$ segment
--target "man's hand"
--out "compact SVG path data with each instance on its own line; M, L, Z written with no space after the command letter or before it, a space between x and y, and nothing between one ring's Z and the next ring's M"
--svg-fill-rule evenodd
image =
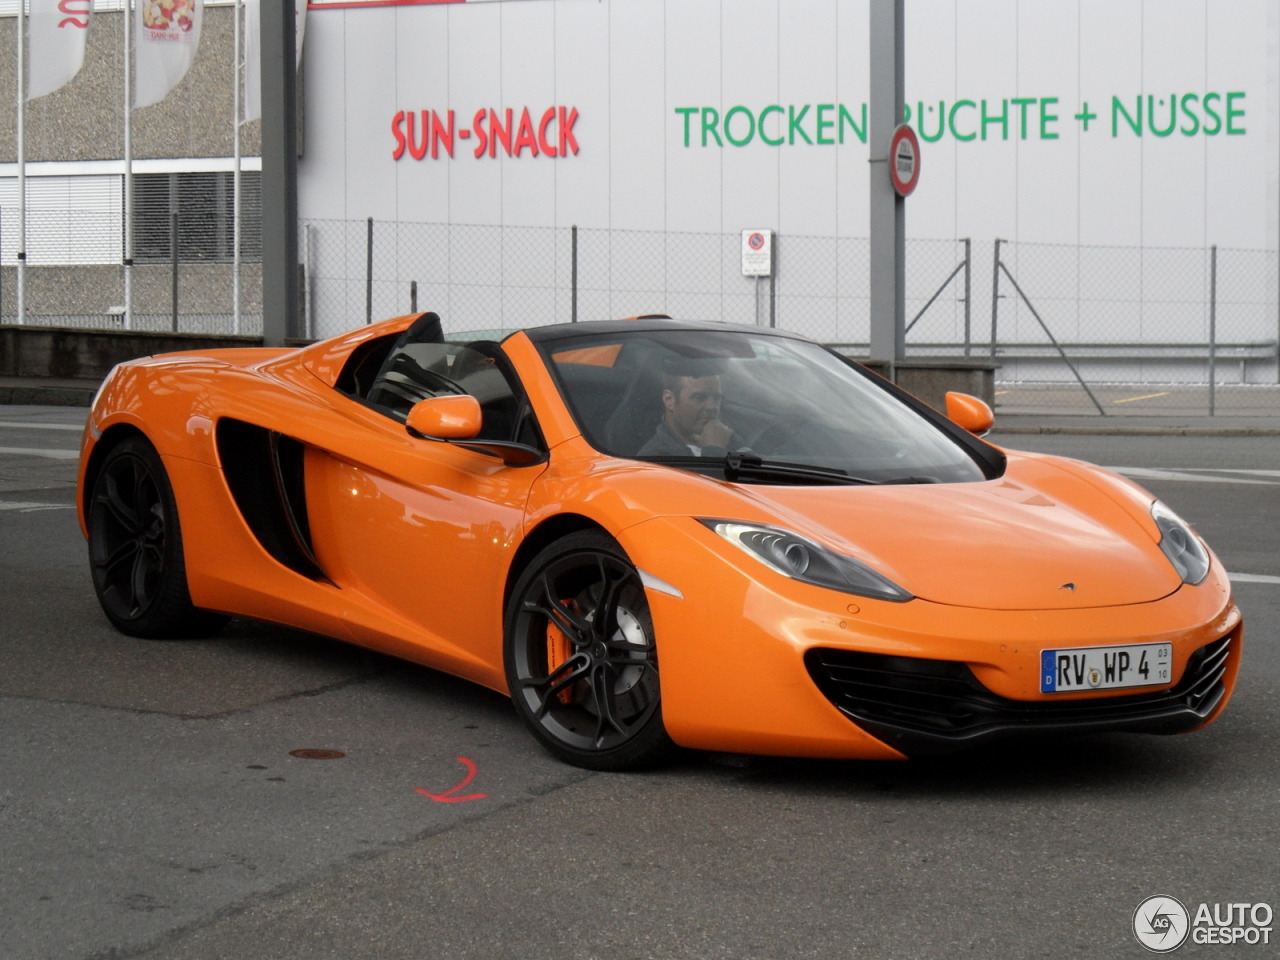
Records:
M728 447L732 436L732 429L719 420L711 420L701 430L697 438L698 445L702 447Z

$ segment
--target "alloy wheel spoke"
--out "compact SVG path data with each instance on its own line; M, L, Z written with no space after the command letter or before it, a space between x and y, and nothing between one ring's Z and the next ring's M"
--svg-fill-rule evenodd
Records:
M126 564L132 566L135 557L141 548L136 538L129 538L119 543L110 554L96 564L97 568L104 572L107 577L112 577L118 568Z
M616 651L614 655L601 658L599 662L605 663L614 669L621 669L634 668L649 669L651 664L647 656L635 656L644 649L628 644L624 644L628 649L624 651Z
M149 598L148 575L154 567L148 560L146 549L137 551L131 572L130 583L130 599L134 609L140 610L146 607Z
M105 478L105 490L96 498L96 502L104 507L109 515L122 527L130 533L136 533L140 527L140 519L136 511L136 501L130 503L122 496L118 478L109 474Z
M598 559L601 587L592 618L592 626L596 637L608 643L617 630L617 618L621 593L628 581L625 571L620 575L611 576L605 564L606 557L602 554Z
M588 656L580 653L573 656L563 662L546 677L531 679L526 685L537 689L540 699L537 715L539 719L543 718L557 700L559 694L587 676L592 664Z
M526 609L540 614L546 617L577 646L581 647L590 642L592 627L590 621L575 612L557 596L558 592L552 584L549 576L545 574L540 578L539 599L531 599L525 604Z
M616 718L616 701L613 691L615 673L606 663L598 662L593 666L590 682L593 691L597 717L595 741L597 747L602 746L610 728L625 738L630 733L629 729Z

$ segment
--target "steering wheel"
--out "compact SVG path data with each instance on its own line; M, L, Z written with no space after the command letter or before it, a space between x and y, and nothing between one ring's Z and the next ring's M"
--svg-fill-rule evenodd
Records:
M746 438L746 447L758 453L773 453L795 439L799 430L807 426L810 422L807 417L793 414L788 416L772 419Z

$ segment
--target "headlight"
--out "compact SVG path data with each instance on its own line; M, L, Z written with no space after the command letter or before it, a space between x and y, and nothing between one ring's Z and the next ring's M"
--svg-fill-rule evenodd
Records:
M913 599L912 595L866 565L850 557L835 553L813 541L781 528L705 518L702 523L727 540L780 574L799 581L856 595L901 602Z
M1175 513L1159 500L1152 504L1151 513L1161 535L1159 547L1185 582L1192 585L1200 583L1207 575L1210 564L1208 550L1187 524Z

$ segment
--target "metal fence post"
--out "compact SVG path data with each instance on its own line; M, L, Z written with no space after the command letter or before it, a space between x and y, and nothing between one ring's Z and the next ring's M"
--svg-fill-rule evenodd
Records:
M769 280L769 328L776 328L777 324L776 304L776 277L778 270L779 233L775 230L771 252L771 264Z
M993 272L993 286L991 310L990 355L993 359L996 355L999 290L1000 260L1000 247L1004 240L996 239L994 243Z
M176 209L171 212L171 258L172 274L171 278L172 320L172 331L176 333L178 329L179 305L179 280L178 276L179 248L178 230L179 226L179 214Z
M578 228L576 224L571 226L571 275L570 279L571 293L571 322L576 323L578 318Z
M373 218L368 216L367 221L366 266L366 324L372 324L372 285L373 263Z
M1214 417L1216 410L1216 280L1217 247L1215 243L1210 249L1209 346L1208 372L1209 386L1209 415Z
M964 238L964 356L968 359L971 355L971 238Z
M417 281L413 280L410 284L410 313L418 313L418 288Z
M313 225L305 224L302 229L302 238L303 284L300 289L301 308L304 314L303 336L308 339L315 338L315 327L314 314L315 308L314 297L315 289L313 263Z

